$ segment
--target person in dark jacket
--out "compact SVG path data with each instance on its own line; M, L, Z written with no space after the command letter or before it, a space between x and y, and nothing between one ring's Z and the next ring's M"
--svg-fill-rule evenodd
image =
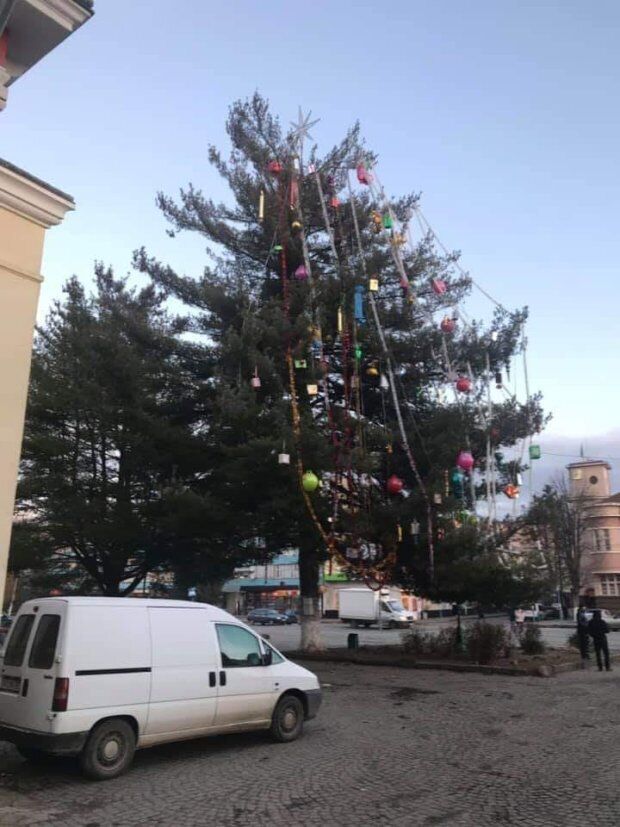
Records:
M589 623L585 607L586 606L580 605L577 614L577 632L580 652L582 660L586 660L590 658L589 651L589 638L588 625Z
M599 672L603 669L601 654L604 656L605 668L608 672L611 669L610 664L609 649L606 636L609 631L608 624L602 619L600 610L594 610L593 616L588 625L588 631L593 640Z

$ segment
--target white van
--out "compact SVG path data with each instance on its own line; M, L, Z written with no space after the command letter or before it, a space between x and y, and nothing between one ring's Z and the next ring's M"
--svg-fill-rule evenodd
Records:
M107 779L119 775L129 767L136 749L168 742L236 731L267 729L277 741L290 742L301 734L304 720L315 716L321 701L321 690L316 675L290 661L233 616L215 606L183 601L95 597L63 597L32 600L23 604L12 625L0 663L0 739L14 743L25 758L35 759L45 753L78 755L85 775L95 779Z

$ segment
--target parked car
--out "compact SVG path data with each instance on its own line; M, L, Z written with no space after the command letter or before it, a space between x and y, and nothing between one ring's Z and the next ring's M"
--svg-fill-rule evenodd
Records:
M112 779L128 769L136 749L164 743L245 730L269 730L276 741L289 742L301 735L305 720L315 717L322 698L317 676L288 660L237 618L214 606L188 601L94 597L61 597L27 601L22 605L10 631L3 656L0 683L0 739L14 743L24 758L36 760L43 754L78 755L84 775L97 780Z
M608 624L610 631L620 631L620 616L614 615L605 609L601 609L601 618ZM586 616L588 621L592 619L593 615L593 610L588 609L586 612Z
M248 614L247 618L249 623L257 625L282 625L287 623L287 616L274 609L253 609Z
M286 618L287 625L299 623L298 612L292 609L288 609L283 612Z

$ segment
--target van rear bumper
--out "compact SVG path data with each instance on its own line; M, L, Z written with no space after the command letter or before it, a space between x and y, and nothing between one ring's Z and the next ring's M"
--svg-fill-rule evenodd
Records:
M75 733L52 734L18 728L6 725L0 723L0 740L8 741L18 747L33 749L52 754L65 755L75 755L81 752L88 736L88 731Z
M314 718L317 713L322 701L322 690L320 689L308 690L305 693L307 704L307 709L306 720Z

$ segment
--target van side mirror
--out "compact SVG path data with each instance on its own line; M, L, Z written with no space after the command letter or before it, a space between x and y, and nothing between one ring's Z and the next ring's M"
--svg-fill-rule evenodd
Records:
M272 665L273 658L271 649L267 649L267 651L263 654L262 658L262 662L263 666L268 666Z

